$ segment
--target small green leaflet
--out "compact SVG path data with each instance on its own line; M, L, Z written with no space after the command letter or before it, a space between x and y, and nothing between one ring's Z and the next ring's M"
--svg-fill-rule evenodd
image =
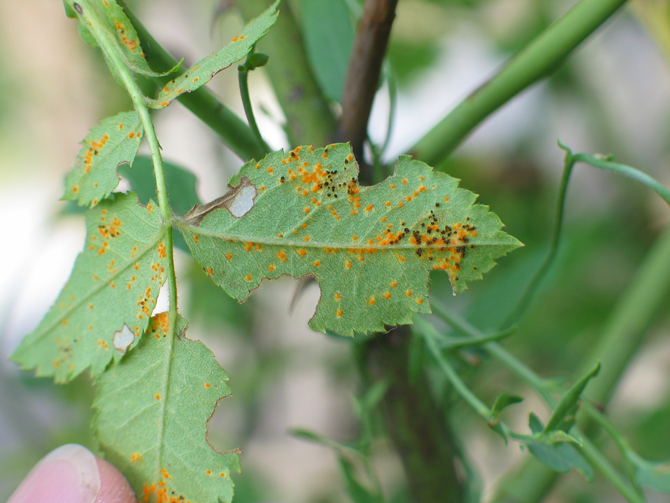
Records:
M321 149L299 147L286 155L281 151L270 154L260 162L248 162L231 181L229 193L210 204L196 207L175 224L181 231L194 257L212 279L234 298L242 302L265 278L276 278L285 274L297 277L312 275L321 286L321 299L309 326L316 331L330 330L343 335L384 330L384 325L410 324L414 312L430 313L427 283L430 270L447 271L455 294L467 288L467 281L478 279L495 265L494 259L520 246L519 241L503 232L500 219L483 205L473 205L477 195L458 187L457 180L407 156L401 157L392 176L374 187L358 186L358 167L348 144L337 144Z
M157 206L152 202L146 207L139 205L135 194L116 194L85 214L87 234L84 250L77 258L70 278L54 304L34 332L25 337L11 358L26 370L35 368L37 376L54 376L55 382L66 382L90 367L92 376L101 373L112 360L118 361L128 349L133 347L147 327L161 286L164 281L164 261L166 254L164 241L165 227L160 218Z
M139 501L213 503L219 501L229 503L233 496L233 483L230 477L230 471L240 472L238 451L217 453L207 441L207 423L219 400L232 394L227 384L228 378L211 353L201 342L188 340L183 336L187 323L179 317L173 330L169 329L168 312L154 316L150 327L138 346L124 360L101 375L97 380L98 389L94 404L97 411L93 424L99 441L107 459L123 472L135 491Z
M109 195L118 185L120 179L117 173L117 168L124 163L132 164L139 149L143 130L139 115L134 111L129 111L104 119L101 124L93 128L83 141L81 148L66 179L63 200L76 200L80 206L84 205L93 207Z
M266 34L276 21L278 15L277 8L278 0L260 16L252 21L245 27L240 35L233 38L232 42L218 51L207 56L198 62L184 73L171 81L161 90L155 100L147 99L147 104L154 108L163 108L167 106L175 99L182 94L192 92L206 84L219 72L245 57L256 43Z

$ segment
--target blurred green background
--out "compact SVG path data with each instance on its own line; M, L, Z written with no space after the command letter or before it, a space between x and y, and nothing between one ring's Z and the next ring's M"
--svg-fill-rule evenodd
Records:
M78 442L96 450L88 431L94 389L86 375L63 387L21 372L7 359L22 337L36 326L67 278L84 235L82 215L67 214L60 198L63 180L86 132L102 118L131 106L97 53L79 40L75 22L66 18L58 0L0 1L0 214L4 229L0 257L0 501L7 498L36 461L63 442ZM555 146L558 137L575 151L613 153L619 161L640 168L670 187L670 74L669 65L670 16L665 0L634 0L581 48L556 74L508 104L470 137L454 157L437 167L456 177L502 218L508 232L526 243L462 296L453 299L446 279L433 274L430 294L456 309L482 330L498 327L546 252L564 154ZM296 503L349 501L333 451L293 437L287 429L302 427L345 442L355 438L360 428L350 401L359 390L351 342L311 332L306 326L320 295L315 284L307 288L290 311L296 283L288 279L264 283L249 301L239 306L207 280L190 258L180 252L177 260L181 305L192 325L188 336L204 340L230 376L234 397L223 402L209 425L209 441L219 449L243 448L244 475L236 477L236 502L282 501ZM555 267L519 330L505 345L542 376L570 377L592 345L651 245L670 219L670 210L654 194L626 179L578 165L569 190L564 241ZM390 48L388 69L398 85L397 107L386 158L389 163L422 136L439 118L488 77L511 55L575 3L567 0L400 0ZM644 457L654 460L670 459L670 305L667 301L614 395L608 412ZM221 46L243 26L232 1L145 0L128 3L153 34L169 50L189 64ZM178 105L155 116L165 158L188 168L200 176L199 195L204 202L219 196L241 163L207 127ZM506 445L460 402L451 422L483 484L486 499L498 480L525 456L515 444ZM469 384L489 404L501 390L521 394L527 401L510 410L508 423L523 431L528 412L548 413L535 395L494 362L485 360L464 372ZM259 127L273 148L286 147L279 109L263 70L250 74ZM618 501L619 496L600 479L590 486L573 473L565 477L551 496L551 502ZM375 465L390 501L404 502L402 466L382 436L373 445ZM389 85L381 86L370 124L370 137L381 144L388 129ZM215 78L210 87L235 110L242 113L235 68ZM355 17L360 2L339 0ZM299 14L301 2L290 2Z

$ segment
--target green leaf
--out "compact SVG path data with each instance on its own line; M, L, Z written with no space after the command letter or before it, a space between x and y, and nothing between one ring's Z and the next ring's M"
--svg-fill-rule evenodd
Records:
M499 424L499 418L501 411L510 406L523 401L522 397L504 392L497 396L491 409L488 426L493 430L501 435L507 444L508 439L506 434Z
M546 425L544 429L544 434L556 430L569 431L575 421L575 415L579 406L581 395L590 379L597 375L600 369L599 361L594 368L572 386L564 393Z
M135 346L148 325L160 288L164 281L165 227L160 218L157 206L152 201L146 208L138 204L136 194L121 194L104 201L96 209L87 211L86 218L87 235L84 250L77 258L70 278L50 310L34 332L26 336L11 358L25 369L35 369L38 376L53 376L56 382L68 381L90 367L92 376L101 373L112 360L118 361L129 349Z
M113 0L98 1L92 0L64 0L66 14L70 15L74 12L79 19L79 32L83 40L93 47L104 46L98 42L102 37L112 42L114 50L124 64L132 71L143 75L155 77L167 75L179 69L183 61L179 62L175 67L167 72L161 73L153 72L146 61L137 33L121 7ZM113 65L109 65L112 73L116 76Z
M181 94L193 92L206 84L218 73L236 62L242 60L259 40L263 38L276 21L278 15L277 8L278 0L260 16L252 21L245 27L240 35L233 38L232 42L216 52L202 59L184 73L171 81L162 88L155 100L147 99L147 104L152 107L160 109L166 107Z
M535 440L528 440L526 443L528 450L541 462L550 468L561 473L568 473L573 467L583 474L588 481L593 481L594 477L593 469L583 456L578 451L574 445L568 442L564 442L549 444Z
M523 442L531 453L541 462L550 468L561 473L567 473L574 467L590 481L594 480L594 472L591 466L580 453L574 444L580 444L577 440L561 430L555 430L549 433L543 433L544 429L540 421L535 414L531 413L529 419L529 425L534 436L517 435L514 437Z
M303 36L310 65L321 88L330 99L340 102L342 98L342 94L354 38L354 30L350 12L344 0L302 0L300 13Z
M275 278L287 274L297 278L311 274L321 286L321 299L309 326L316 331L330 330L343 335L382 331L385 325L410 324L414 312L430 313L427 283L430 270L443 270L448 272L455 294L467 288L467 281L478 279L495 265L494 259L520 246L519 241L501 231L502 222L483 205L473 205L476 195L457 186L459 181L405 155L400 158L393 176L373 187L360 187L357 182L358 166L347 143L322 148L300 147L286 155L281 151L270 154L260 162L248 162L231 181L229 193L211 203L194 208L182 221L176 221L194 257L217 284L240 302L266 278Z
M94 404L97 411L93 424L98 439L107 459L123 472L140 501L186 501L206 503L231 502L233 495L233 483L230 477L230 471L240 472L238 451L217 453L207 441L207 424L219 400L231 394L227 375L215 360L211 351L198 341L192 341L184 337L186 322L180 317L170 328L167 312L152 318L151 326L136 349L120 363L104 372L97 380L98 389Z
M65 192L62 197L63 200L74 200L80 205L93 207L109 195L118 185L120 179L117 174L117 168L124 163L132 163L139 148L143 131L142 125L138 114L134 111L129 111L104 119L99 126L94 127L83 141L82 146L65 181Z
M634 452L630 451L626 453L626 457L633 466L635 471L634 474L634 480L639 485L649 487L658 491L670 493L670 461L660 462L651 462L641 458Z

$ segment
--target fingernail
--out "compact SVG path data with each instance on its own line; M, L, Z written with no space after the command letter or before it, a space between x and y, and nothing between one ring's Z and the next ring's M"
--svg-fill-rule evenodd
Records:
M56 449L46 456L37 464L10 498L7 503L94 503L100 491L101 485L96 458L89 450L80 445L74 444L67 444Z

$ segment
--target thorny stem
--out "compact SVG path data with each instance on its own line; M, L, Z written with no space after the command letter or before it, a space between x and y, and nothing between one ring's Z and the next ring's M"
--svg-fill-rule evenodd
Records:
M176 279L173 254L173 239L172 214L169 204L160 147L151 118L142 93L131 72L119 58L114 43L109 37L105 29L99 29L97 41L129 94L136 110L139 115L151 153L156 183L157 197L165 236L166 252L166 269L169 288L169 318L171 330L176 327L177 311L177 298ZM97 17L92 8L86 15L92 22L102 26L102 22ZM83 16L83 11L78 11L78 15Z
M213 130L233 152L245 161L253 158L260 159L270 151L263 143L259 143L249 126L232 111L227 107L205 87L201 87L194 92L183 94L176 99ZM177 62L151 35L122 0L117 0L137 32L146 60L155 71L167 71L175 66ZM160 87L175 76L155 77L150 80ZM182 74L186 70L180 69L176 74Z
M338 133L338 140L351 142L353 153L361 164L361 176L369 183L373 175L363 161L363 148L367 135L367 129L369 118L377 88L397 5L397 0L366 0L354 43L346 76L342 101L342 113Z
M467 136L491 114L512 98L559 67L570 53L621 7L627 0L582 0L561 18L544 31L523 50L511 58L508 62L496 75L466 98L418 142L410 151L427 164L434 165L452 153Z

